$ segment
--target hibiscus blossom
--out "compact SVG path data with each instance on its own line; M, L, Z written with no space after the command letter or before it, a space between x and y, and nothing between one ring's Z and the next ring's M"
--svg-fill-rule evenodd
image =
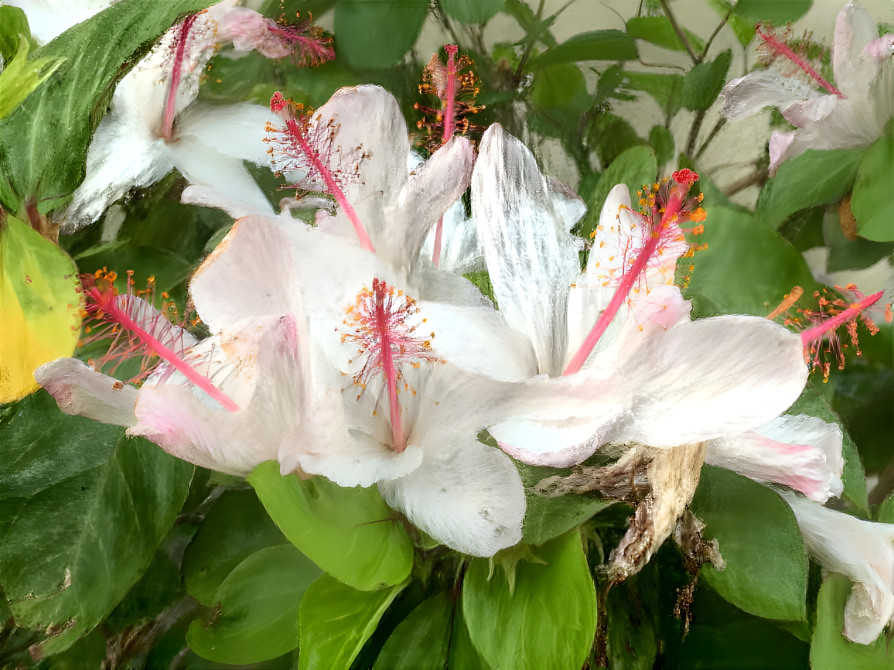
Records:
M195 103L206 64L220 46L231 41L239 52L256 49L266 57L281 58L290 53L290 36L274 23L251 10L233 6L236 1L229 1L188 17L168 31L150 53L131 70L116 87L109 109L96 130L87 155L86 176L61 218L63 232L72 232L98 219L108 206L134 187L148 187L176 168L191 182L226 194L246 211L273 211L267 199L243 165L243 159L263 166L267 161L264 129L272 114L263 107L246 103L228 106L212 106Z
M808 551L824 568L847 576L855 584L845 606L843 635L849 639L860 644L870 644L880 635L885 627L894 622L894 525L861 520L840 512L834 511L790 493L782 493L783 498L791 507L795 514Z
M792 68L783 73L772 68L755 72L729 82L723 90L725 116L735 119L754 113L766 106L776 106L797 129L789 132L774 132L770 140L770 168L773 173L781 162L811 149L835 149L867 146L880 137L886 124L894 114L894 34L879 37L875 22L866 10L849 2L838 14L832 51L834 84L826 81L803 59L775 37L760 30L757 35L789 65L794 64L802 79L790 75Z

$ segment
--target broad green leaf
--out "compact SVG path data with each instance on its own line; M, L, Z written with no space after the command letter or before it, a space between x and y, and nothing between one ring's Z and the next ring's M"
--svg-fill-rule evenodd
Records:
M589 210L581 226L581 235L588 239L597 226L603 205L610 191L618 184L626 184L633 199L635 194L645 184L651 184L657 176L657 163L655 155L648 146L636 146L622 152L607 168L603 173L590 199L587 202Z
M690 508L706 525L704 533L708 539L716 539L727 568L719 571L710 565L703 566L701 574L707 583L728 601L746 612L769 619L798 621L806 619L807 555L795 517L788 505L773 491L751 480L726 470L706 465L703 469L700 482Z
M774 178L767 182L760 195L755 216L764 225L776 228L791 214L806 208L836 202L851 190L859 165L866 149L835 149L831 150L809 150L781 164Z
M730 50L725 50L718 55L716 59L696 65L685 75L682 92L682 103L688 110L707 110L716 100L726 81L726 76L731 62L732 54Z
M568 40L546 51L530 61L531 67L536 68L563 63L597 60L617 61L634 59L638 57L638 51L634 39L622 31L611 29L577 34Z
M156 551L151 563L137 583L116 607L104 622L103 626L118 632L127 628L143 625L155 618L175 600L183 597L181 580L178 567L167 553L175 544L182 547L181 540L189 532L187 524L174 527Z
M535 545L540 545L578 526L602 510L612 505L615 501L575 495L566 495L553 498L532 495L527 497L527 506L523 529L523 541Z
M197 600L207 606L213 606L215 596L222 582L231 571L248 556L263 548L283 544L288 541L272 521L252 490L231 490L223 493L210 509L184 554L182 571L187 590Z
M344 58L349 64L360 67L383 68L396 64L415 45L428 11L428 0L342 0L335 6L335 27L337 56Z
M657 163L663 165L672 161L675 156L675 140L673 134L667 127L660 125L655 125L650 130L648 138L650 144L655 152Z
M890 494L882 503L879 507L876 521L884 523L894 524L894 494Z
M864 238L880 242L894 241L894 198L892 198L892 175L894 175L894 123L892 123L887 133L873 144L866 152L858 168L852 196L851 205L857 224L857 233Z
M387 639L375 664L374 670L442 670L447 666L451 637L451 632L454 604L446 591L429 598L420 604L398 625Z
M31 95L0 127L0 204L15 213L25 199L35 201L40 212L45 213L67 203L71 194L83 178L85 157L92 132L101 118L115 85L151 47L154 40L186 13L198 11L210 4L209 0L175 0L148 4L139 0L122 0L88 20L69 30L34 53L33 58L65 58L52 78Z
M40 650L46 655L62 651L104 619L144 573L184 502L194 467L169 455L145 439L124 437L124 429L61 413L50 395L40 392L20 402L0 424L3 436L0 446L0 552L0 582L19 626L52 631Z
M681 107L684 76L676 74L660 74L645 72L627 72L624 74L627 88L642 91L648 94L656 101L665 117L669 118L674 116Z
M483 23L494 17L503 7L503 0L441 0L441 6L446 13L451 17L464 24Z
M462 604L463 612L473 644L488 664L495 668L580 668L588 656L596 630L596 595L579 532L573 530L536 550L537 563L522 559L515 566L514 590L502 569L491 570L488 560L473 559L463 581Z
M215 597L216 608L210 622L196 620L191 624L187 636L188 645L199 655L213 661L231 664L244 664L255 663L277 657L290 651L298 646L298 614L302 596L314 580L320 576L320 571L314 564L292 545L283 545L259 550L241 562L224 580Z
M12 402L39 388L32 373L39 366L60 357L71 356L77 344L81 320L81 295L76 266L68 255L25 223L12 216L0 214L0 322L4 331L0 342L0 403Z
M813 384L809 381L800 397L786 413L791 414L808 414L819 418L825 421L838 424L843 436L842 450L844 459L844 467L842 477L844 488L843 497L855 505L862 514L868 515L869 511L868 498L865 473L858 450L849 432L836 412L829 405Z
M810 654L810 665L813 670L841 670L848 668L863 670L890 670L894 665L894 651L884 634L869 645L856 644L846 639L842 634L844 623L844 611L847 599L852 587L850 581L842 575L830 574L825 580L818 594L816 626L813 633Z
M620 116L607 112L602 112L594 116L587 131L586 139L588 147L595 148L600 164L605 167L611 164L626 150L638 145L644 145L645 141L639 137L632 125L628 120Z
M797 20L806 14L812 5L812 0L739 0L734 7L734 14L752 23L767 22L777 26Z
M384 612L405 587L406 583L377 591L362 591L356 590L327 575L323 575L308 588L301 603L299 615L300 651L297 670L308 670L318 668L337 670L347 669L376 628Z
M631 37L642 39L658 46L677 51L686 51L686 47L675 32L669 20L664 16L642 16L629 19L626 24L627 32ZM704 42L695 34L688 30L682 29L689 44L696 53L701 53L704 48Z
M50 657L40 664L36 666L36 670L83 670L87 668L101 668L106 659L107 645L106 638L99 629L95 629L64 652Z
M454 604L454 614L450 644L450 653L447 668L461 668L465 670L490 670L490 668L473 645L463 613L461 601Z
M35 90L58 69L65 59L51 57L28 60L28 40L22 36L20 46L14 58L0 73L0 119L4 118L11 113ZM0 6L0 10L9 8Z
M570 103L582 93L584 106L587 102L586 80L578 66L568 63L541 68L535 72L531 92L531 98L537 104L544 107L561 107Z
M706 198L705 207L708 214L704 234L694 238L696 242L707 244L707 249L697 251L691 261L693 268L686 296L696 300L695 307L700 316L728 313L751 314L766 317L796 285L801 286L807 295L819 288L803 258L792 245L775 231L761 224L751 215L724 207L715 206Z
M361 590L381 589L402 582L410 573L413 561L413 546L407 534L374 487L366 488L342 488L322 477L303 480L294 475L280 476L278 463L270 461L258 466L248 478L271 517L289 540L322 569L345 584Z

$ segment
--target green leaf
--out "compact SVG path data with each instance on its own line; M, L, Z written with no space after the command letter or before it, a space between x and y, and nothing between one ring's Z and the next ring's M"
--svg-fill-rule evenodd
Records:
M376 628L381 617L393 601L405 587L406 583L377 591L357 591L327 575L323 575L309 587L301 603L299 616L300 650L298 670L308 670L312 668L325 668L335 670L347 669Z
M541 545L578 526L599 512L613 504L615 501L576 495L566 495L550 498L530 494L527 498L527 506L523 529L523 541L535 545Z
M31 95L0 127L0 203L10 211L18 211L22 200L34 200L42 214L67 203L73 191L83 178L85 157L92 132L100 120L116 84L151 46L152 42L184 14L202 9L209 4L209 0L176 0L148 4L139 0L124 0L66 32L34 53L35 58L67 58L59 66L55 76Z
M366 488L342 488L322 477L303 480L294 475L280 476L278 463L270 461L258 466L248 478L271 517L289 540L322 569L349 586L362 590L380 589L402 582L410 573L413 561L413 546L407 534L374 487Z
M660 125L655 125L650 130L648 138L651 145L655 153L658 165L663 165L672 161L675 156L675 140L673 134L667 127Z
M727 24L732 30L741 46L745 47L750 43L754 36L755 32L754 22L746 20L732 13L732 4L726 0L708 0L709 5L722 17L728 16Z
M727 567L722 571L705 564L701 573L708 584L728 601L746 612L766 618L793 621L806 620L807 556L796 520L790 508L776 493L757 483L729 471L707 465L703 467L700 483L690 508L705 524L706 538L718 540L720 550Z
M59 68L66 59L48 57L29 61L27 57L29 49L27 39L23 36L18 50L12 61L0 73L0 119L4 118L10 114L35 90ZM0 10L9 8L0 6Z
M813 634L810 655L810 665L813 670L841 670L847 668L863 670L890 670L894 665L894 649L883 634L870 645L856 644L846 639L842 634L844 623L844 611L847 599L852 587L850 582L846 577L836 574L830 574L825 580L818 594L816 627Z
M492 574L487 560L474 559L464 577L462 599L463 612L473 644L488 664L495 668L580 668L588 656L596 630L596 601L594 584L590 575L579 532L574 530L552 541L535 552L540 562L521 560L514 566L515 578L513 591L506 576L499 569Z
M21 38L25 39L31 47L31 33L26 14L21 8L3 4L0 8L0 56L6 65L15 57L21 46Z
M602 112L594 116L587 131L587 146L595 148L600 164L604 167L609 165L614 161L626 150L638 145L645 145L644 140L638 136L631 123L622 117L608 112Z
M639 580L635 577L612 587L608 595L606 617L608 622L607 651L611 668L622 668L626 670L650 670L654 668L659 644L654 618L646 604L647 596L636 589L635 585Z
M708 109L718 97L726 81L726 77L732 58L731 50L725 50L718 55L716 59L696 65L685 75L682 92L682 102L687 109L695 111Z
M618 61L635 59L639 56L635 40L624 32L613 29L608 29L577 34L568 40L546 51L530 61L531 67L536 68L565 63L581 61L602 60Z
M449 16L464 24L483 23L494 17L502 8L504 3L503 0L441 0L441 6Z
M190 625L186 640L195 653L209 660L231 664L251 664L277 657L290 651L298 646L298 625L299 607L306 590L320 574L319 569L297 549L289 544L259 550L240 563L224 580L214 599L219 607L207 624L197 620Z
M388 638L374 666L374 670L396 670L402 668L408 670L442 670L447 666L450 643L454 604L446 591L424 600L397 626Z
M583 106L587 103L586 80L578 66L569 63L543 67L535 72L531 92L531 97L534 102L539 105L552 108L567 105L583 94Z
M797 20L806 14L812 5L812 0L739 0L734 7L734 14L752 23L765 22L778 26Z
M808 295L819 288L801 254L786 240L775 231L763 225L746 212L740 212L724 207L713 206L706 198L705 207L708 213L704 233L695 240L708 245L706 250L697 251L692 259L693 269L686 296L695 299L695 309L699 316L727 313L749 314L767 316L796 285L801 286Z
M626 25L627 33L632 37L644 40L661 47L678 51L686 51L686 47L676 33L667 17L663 16L642 16L629 19ZM701 53L704 48L704 42L695 34L688 30L682 29L687 40L696 53Z
M891 494L880 504L876 520L882 523L894 524L894 494Z
M625 72L625 82L628 88L645 92L651 96L658 104L662 112L667 118L671 118L678 112L682 105L682 94L684 79L683 75L673 74L660 74L644 72Z
M891 176L894 172L894 123L891 123L887 133L869 148L859 165L852 195L851 206L857 222L857 232L862 237L874 241L885 242L894 240L894 199L891 192Z
M597 226L603 205L610 191L618 184L626 184L632 196L646 184L651 184L657 176L657 161L654 153L648 146L636 146L622 152L607 168L603 173L592 195L587 201L590 208L581 226L581 235L588 239Z
M865 153L866 149L835 149L831 150L809 150L798 156L783 162L779 167L774 178L768 181L761 192L755 214L758 220L769 227L776 228L790 215L800 210L839 201L852 187L860 161Z
M270 518L252 490L233 490L224 492L210 509L184 554L182 571L188 592L205 606L213 606L216 593L226 576L241 562L250 555L263 548L283 544L288 541Z
M428 11L428 0L342 0L335 6L335 20L336 48L338 57L343 58L350 64L359 67L384 68L396 64L415 45Z
M0 459L4 466L0 471L0 582L19 626L52 630L41 651L45 655L62 651L104 619L147 569L161 540L168 531L186 497L193 466L170 456L145 439L124 437L124 429L61 413L49 395L42 391L19 403L1 424Z
M800 397L786 413L791 414L808 414L838 425L842 432L843 438L842 449L844 460L844 467L842 477L844 488L843 497L855 505L861 513L868 516L869 510L866 476L859 452L849 432L841 419L811 382L808 382Z
M464 617L461 602L454 604L454 614L450 646L450 653L447 667L468 670L490 670L490 668L473 645Z
M0 342L0 403L12 402L36 390L38 386L33 375L35 368L59 357L71 356L75 349L80 331L82 302L76 266L68 255L25 223L12 216L6 216L0 211L0 322L4 331Z

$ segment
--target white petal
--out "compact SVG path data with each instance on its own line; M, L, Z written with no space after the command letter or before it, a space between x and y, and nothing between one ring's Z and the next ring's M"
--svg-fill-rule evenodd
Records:
M85 179L77 189L63 217L62 233L72 233L99 218L108 206L122 197L132 188L148 186L162 178L173 168L172 159L165 142L153 136L145 126L140 125L139 121L110 112L102 119L92 139L87 155Z
M259 345L254 342L254 336L230 338L216 349L233 352L224 364L233 370L225 381L217 383L217 387L240 404L240 411L229 412L212 402L207 402L205 394L175 376L166 382L147 383L140 391L136 409L138 424L129 430L129 434L145 436L173 455L198 465L240 476L246 475L259 463L277 458L279 445L283 438L298 426L302 418L303 397L300 361L298 357L293 317L270 318L260 325L264 332ZM254 387L240 380L241 375L256 378ZM216 380L220 375L210 371L209 377ZM239 393L241 385L249 393Z
M474 150L470 142L464 138L455 137L433 154L431 158L409 178L396 206L386 211L385 234L379 238L376 248L378 254L383 254L396 265L410 266L416 261L426 236L452 203L462 196L470 182L472 165L474 161Z
M476 556L490 556L521 541L526 503L521 479L510 459L500 451L477 442L472 436L456 437L448 442L427 444L422 464L407 476L380 483L379 488L388 504L406 515L411 522L440 542L465 554Z
M122 310L132 319L135 324L160 343L162 347L178 356L197 343L197 338L183 328L172 323L158 310L141 298L131 295L117 295L116 300L117 307Z
M761 70L733 80L726 84L722 92L724 100L723 113L727 118L736 119L753 114L768 106L772 106L782 109L793 103L816 96L815 88L794 77L787 77L771 70Z
M840 496L843 490L842 475L844 464L842 453L842 433L838 426L815 417L803 415L783 415L751 431L738 436L722 437L709 442L706 463L729 469L760 482L784 484L819 502Z
M248 317L288 313L300 314L300 302L295 290L296 280L289 239L278 226L258 216L239 219L228 234L194 274L190 282L190 293L200 317L214 331Z
M134 406L137 398L137 392L135 388L94 370L79 360L71 358L60 358L40 366L35 372L35 379L55 398L60 409L67 414L84 416L94 420L115 425L130 426L135 424Z
M265 141L267 123L275 123L279 120L268 108L258 105L245 103L236 105L214 106L195 104L189 107L177 120L177 133L179 137L194 137L200 142L226 156L249 161L261 166L267 166L270 162L270 156L267 151L268 145Z
M441 253L438 266L441 270L458 274L465 274L486 269L483 250L478 239L476 225L472 218L466 216L465 203L461 200L457 200L448 208L442 219ZM426 258L432 258L435 234L434 230L430 230L422 249L421 254Z
M832 64L836 85L847 98L866 97L878 70L877 64L863 59L862 54L865 47L878 38L878 30L876 24L867 10L850 2L837 14L832 52Z
M800 337L763 318L732 315L681 323L665 331L659 330L621 365L621 382L634 396L630 418L615 437L616 442L632 441L658 447L697 442L724 435L741 433L767 422L789 407L801 393L807 378Z
M790 493L782 492L782 497L793 509L808 551L825 569L843 574L855 583L845 609L843 634L849 639L860 644L870 644L881 634L885 626L894 620L894 525L865 521L824 507Z
M193 136L185 136L169 145L174 166L192 183L211 187L218 191L226 194L227 198L243 202L251 206L255 212L274 214L269 200L246 169L241 159L227 156Z
M494 124L485 133L473 175L472 210L486 258L497 304L511 326L529 337L536 352L540 372L557 375L565 353L565 307L569 286L579 272L578 244L566 229L566 221L554 208L549 183L540 172L532 154L523 144Z

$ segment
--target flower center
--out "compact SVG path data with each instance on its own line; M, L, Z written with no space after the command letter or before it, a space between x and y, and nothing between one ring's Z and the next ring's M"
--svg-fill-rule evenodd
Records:
M176 47L161 129L161 137L167 140L171 140L176 107L177 91L180 85L184 60L188 55L189 32L200 14L192 14L182 21L178 35Z
M419 307L415 300L381 280L374 278L371 290L367 286L359 293L355 302L347 308L343 324L347 330L342 331L342 342L350 341L358 347L357 359L362 360L362 365L358 373L353 376L354 382L363 388L378 375L382 374L388 399L392 432L392 446L399 454L407 447L407 441L401 417L401 408L398 395L402 387L414 394L401 370L406 367L419 368L422 362L432 362L438 360L431 350L431 343L434 333L423 335L418 332L425 320L418 317Z

